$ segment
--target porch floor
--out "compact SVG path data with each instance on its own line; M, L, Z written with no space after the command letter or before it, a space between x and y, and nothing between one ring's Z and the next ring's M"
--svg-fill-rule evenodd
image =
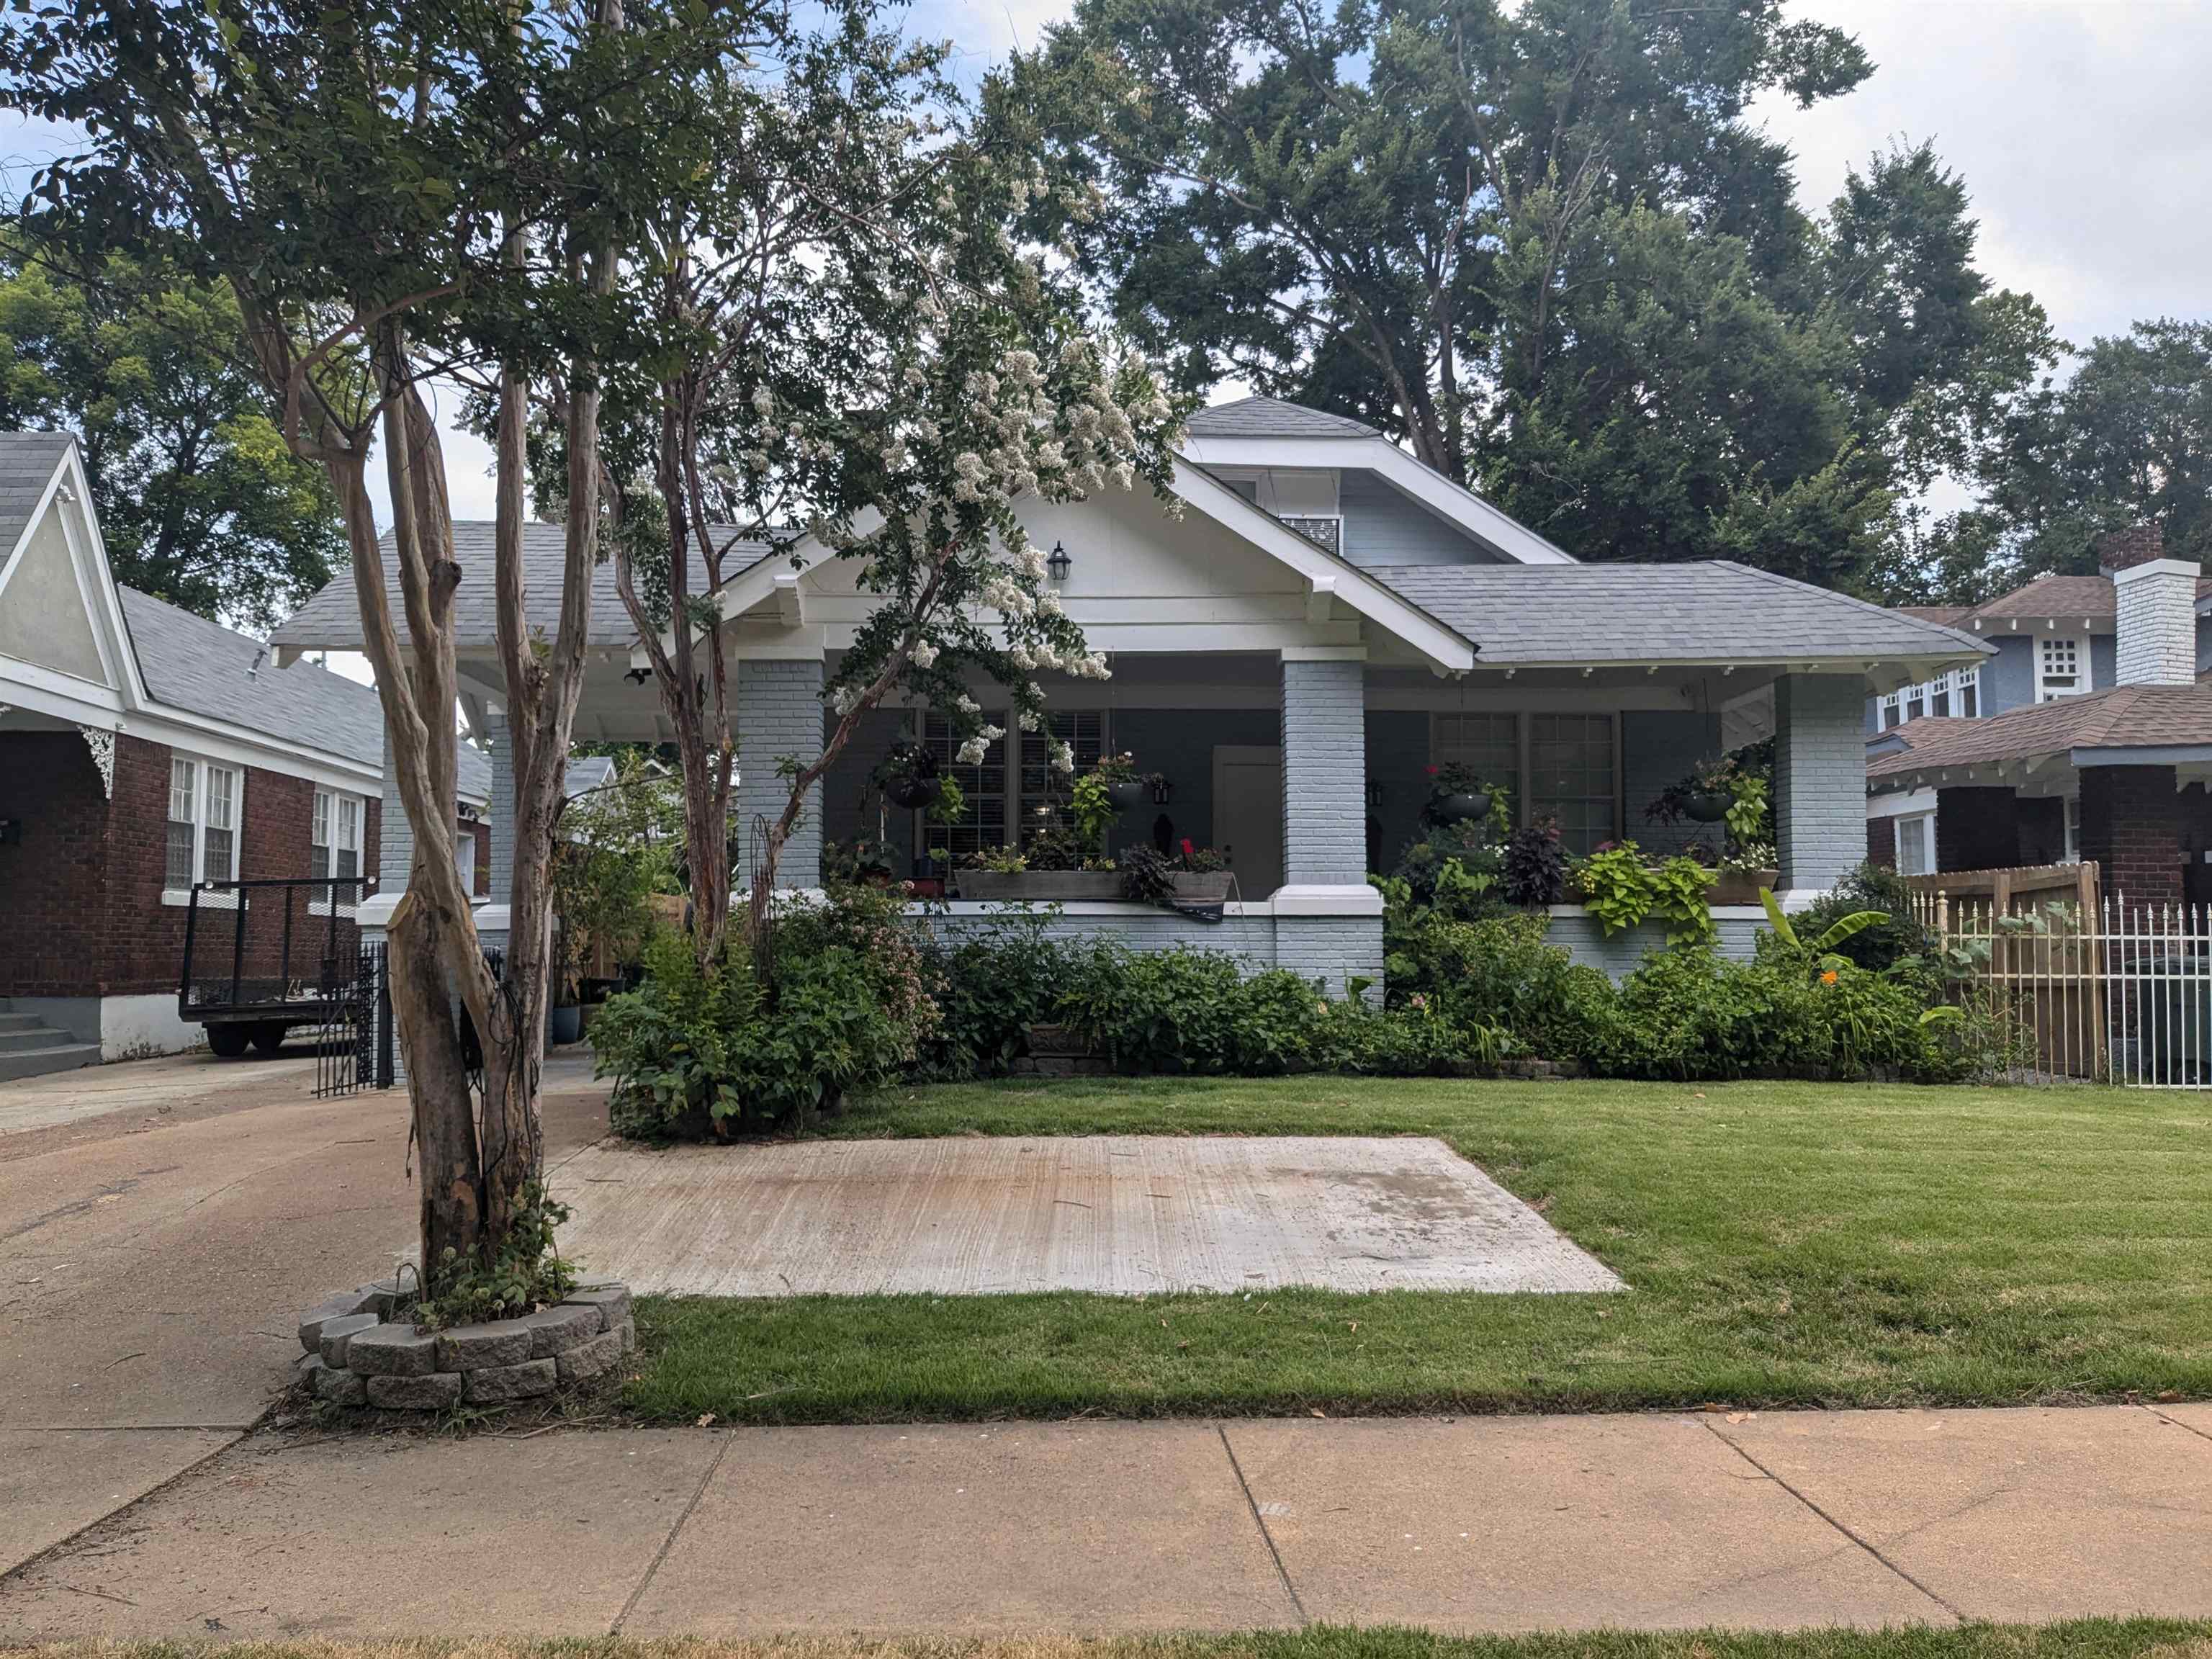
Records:
M836 1141L791 1146L648 1149L603 1140L559 1166L552 1185L574 1213L562 1239L565 1250L641 1292L746 1297L866 1293L980 1294L1065 1290L1122 1295L1184 1290L1231 1291L1303 1285L1358 1291L1395 1289L1609 1292L1622 1281L1435 1138L1095 1136Z

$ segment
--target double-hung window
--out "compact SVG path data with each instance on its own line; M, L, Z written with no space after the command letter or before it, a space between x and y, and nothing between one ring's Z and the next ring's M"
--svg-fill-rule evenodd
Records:
M1924 874L1934 869L1933 846L1934 814L1926 812L1897 817L1894 820L1896 843L1897 873L1907 876Z
M967 805L960 822L950 826L927 823L924 846L944 847L954 861L982 848L996 848L1016 839L1010 832L1008 743L1004 736L991 743L979 764L965 765L956 759L959 744L945 716L933 712L925 716L924 744L937 756L943 773L959 783ZM1005 710L987 712L983 717L987 723L1009 728L1014 724Z
M197 881L228 882L237 879L239 866L239 828L242 806L242 776L237 769L181 756L173 756L166 831L164 897L182 903Z
M339 792L318 790L313 796L309 874L316 878L335 878L348 884L325 890L318 902L326 905L334 899L342 909L352 906L362 894L356 880L362 873L362 801L357 797Z

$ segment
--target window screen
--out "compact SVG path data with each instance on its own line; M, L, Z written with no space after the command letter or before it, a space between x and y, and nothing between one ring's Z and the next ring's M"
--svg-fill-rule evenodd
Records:
M1048 713L1043 731L1020 734L1022 757L1019 781L1024 840L1047 821L1073 824L1069 799L1073 777L1050 769L1050 744L1066 741L1073 749L1077 777L1093 769L1103 753L1104 713L1097 710L1057 710Z
M169 890L179 891L190 889L195 880L197 829L196 784L197 764L188 760L173 758L167 813L165 885Z
M1009 833L1007 750L1004 737L989 745L980 765L963 765L954 759L958 745L945 717L933 711L925 717L924 744L938 758L944 774L957 781L966 798L966 810L960 823L950 826L929 824L929 845L945 848L955 861L980 848L1001 847L1013 838ZM1001 711L984 714L988 724L1012 726L1011 718Z
M1563 843L1571 853L1585 854L1613 836L1616 813L1612 715L1534 714L1530 717L1530 820L1557 817Z
M1440 713L1434 717L1431 747L1433 763L1455 763L1468 767L1490 782L1517 793L1520 763L1517 714Z

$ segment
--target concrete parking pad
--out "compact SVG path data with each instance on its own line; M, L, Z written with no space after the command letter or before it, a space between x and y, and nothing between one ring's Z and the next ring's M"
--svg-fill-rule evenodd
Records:
M3 1573L139 1498L232 1442L238 1435L229 1431L0 1431L0 1573Z
M566 1240L579 1256L641 1291L752 1297L887 1292L969 1294L1071 1290L1125 1295L1191 1289L1225 1291L1303 1285L1360 1291L1397 1288L1508 1291L1607 1291L1625 1288L1615 1276L1476 1168L1434 1138L1096 1136L837 1141L801 1145L650 1150L606 1140L579 1154L555 1173L555 1191L574 1212Z
M1328 1622L1406 1623L1461 1632L1629 1627L1873 1626L1948 1620L1947 1612L1751 1467L1693 1418L1655 1416L1406 1421L1237 1423L1226 1433L1307 1617Z
M1214 1427L1208 1425L1103 1423L746 1431L736 1435L697 1508L623 1629L632 1634L760 1635L787 1631L938 1631L963 1635L1048 1628L1097 1632L1179 1628L1227 1630L1291 1625L1297 1620Z
M2185 1404L2160 1404L2154 1409L2160 1414L2209 1439L2212 1439L2212 1402L2193 1402Z
M319 1442L250 1441L88 1534L76 1545L0 1584L0 1645L70 1638L365 1637L586 1634L606 1632L665 1543L722 1443L720 1437L674 1431L529 1438L352 1438Z
M2119 1613L2202 1617L2212 1611L2212 1442L2148 1409L2117 1408L1764 1413L1717 1428L1758 1462L1968 1617L2034 1621Z

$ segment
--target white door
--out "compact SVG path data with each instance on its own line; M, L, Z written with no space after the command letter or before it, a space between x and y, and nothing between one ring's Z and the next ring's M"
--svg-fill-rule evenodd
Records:
M1282 756L1279 746L1217 745L1212 751L1213 841L1237 876L1237 896L1247 901L1264 899L1284 883Z

